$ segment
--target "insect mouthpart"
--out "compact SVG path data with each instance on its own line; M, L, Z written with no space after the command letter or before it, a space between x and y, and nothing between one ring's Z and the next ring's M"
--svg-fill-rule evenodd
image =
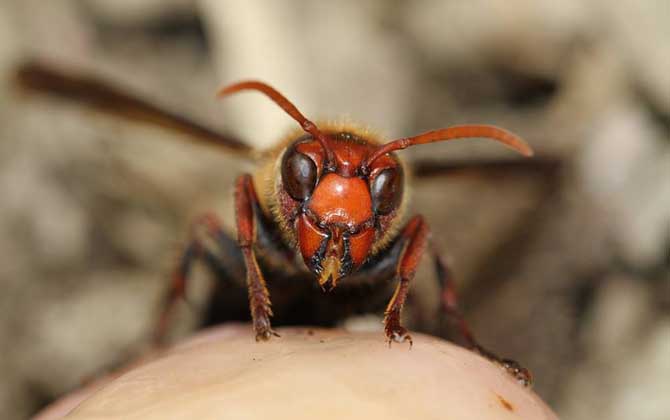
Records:
M353 271L354 266L351 254L350 234L341 232L336 228L329 228L329 234L322 241L319 248L311 258L308 266L317 276L318 282L322 289L330 291L336 287L339 279L348 275Z
M322 270L319 276L318 280L319 284L324 291L326 290L331 291L336 287L338 279L340 278L340 266L341 268L340 260L335 256L328 256L322 265Z

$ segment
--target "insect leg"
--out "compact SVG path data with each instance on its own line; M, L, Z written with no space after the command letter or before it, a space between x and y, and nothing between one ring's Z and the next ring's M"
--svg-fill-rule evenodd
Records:
M156 345L163 344L175 306L180 298L185 298L185 291L192 265L197 259L202 258L217 269L240 279L243 269L239 255L235 255L235 250L231 249L231 245L236 245L234 240L224 231L218 217L212 213L207 213L195 220L191 227L190 238L189 242L185 248L173 273L171 284L165 295L157 324L155 328L153 340ZM217 248L218 254L212 251L213 246Z
M438 252L434 243L431 243L432 252L434 259L435 268L441 290L440 301L440 308L447 318L454 322L465 343L465 347L476 352L502 367L522 384L528 387L532 382L532 376L529 370L523 367L517 362L513 360L501 358L485 348L481 346L475 338L469 326L465 320L458 307L458 302L451 271L445 261Z
M400 235L402 240L406 242L403 250L399 257L396 270L396 275L399 279L398 285L385 311L384 316L385 332L390 346L392 341L401 342L408 341L412 346L412 340L406 329L400 325L400 317L401 311L407 297L410 282L414 277L415 272L424 250L429 232L429 229L422 216L414 216L403 229Z
M253 248L256 241L258 215L253 210L258 208L258 199L250 175L244 174L237 179L235 191L235 201L236 219L238 234L238 242L243 254L246 267L247 281L250 309L257 341L269 339L272 335L280 336L271 329L270 319L272 315L271 304L266 284L257 262L256 256Z

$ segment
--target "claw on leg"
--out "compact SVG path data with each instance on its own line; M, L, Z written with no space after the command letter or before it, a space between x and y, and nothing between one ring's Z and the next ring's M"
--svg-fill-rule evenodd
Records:
M255 338L257 342L264 341L268 341L272 336L279 337L281 336L278 333L272 329L270 319L272 312L269 307L261 306L256 308L256 310L252 312L253 320L253 329L255 333Z
M399 311L386 312L384 323L384 328L387 342L389 347L391 347L392 342L400 343L409 342L409 348L413 347L413 342L408 330L400 325L399 318Z
M471 349L474 351L500 367L517 381L521 386L528 387L532 386L533 378L530 371L514 360L510 359L502 359L489 351L478 345L476 345Z
M401 343L405 342L409 342L409 347L411 350L413 343L411 336L405 328L400 326L396 327L386 331L387 341L390 348L392 343L392 342Z
M460 333L465 342L465 347L474 351L502 368L516 380L520 384L524 386L532 386L532 375L529 370L523 367L516 361L509 359L503 359L482 347L475 338L458 307L458 303L457 296L451 276L451 272L445 262L440 256L434 244L432 250L437 276L442 290L441 299L441 310L445 317L455 323L457 329Z
M257 342L264 341L268 341L272 336L279 337L281 336L271 328L271 324L269 318L269 314L264 316L260 316L254 319L253 326L255 333L255 338Z
M256 258L254 247L256 240L256 230L257 216L255 212L259 205L257 196L255 192L251 175L242 175L237 179L235 194L236 219L238 232L238 242L243 255L247 272L247 281L249 301L256 341L268 341L273 335L279 338L279 334L272 330L270 320L272 315L271 304L267 287Z
M407 297L410 282L414 277L415 272L420 259L423 254L428 235L428 227L421 216L414 216L403 229L400 235L401 241L400 243L403 247L402 253L396 263L396 268L398 284L392 297L384 313L384 322L387 341L390 347L392 341L401 343L407 341L410 343L410 350L413 344L411 337L406 329L400 325L401 312Z
M264 341L268 341L272 336L277 337L282 337L277 332L272 329L268 328L269 329L260 330L256 330L256 334L255 338L257 342Z
M533 379L530 371L526 368L522 366L517 362L513 360L509 359L503 359L497 363L509 374L516 379L519 384L525 387L529 387L532 386Z

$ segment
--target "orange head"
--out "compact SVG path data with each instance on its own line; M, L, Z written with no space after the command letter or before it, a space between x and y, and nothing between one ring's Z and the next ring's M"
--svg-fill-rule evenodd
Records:
M324 144L331 152L332 161L328 160L329 153L310 135L296 140L285 151L281 160L281 187L278 192L281 211L292 221L291 225L304 261L310 270L319 276L319 282L323 286L330 282L330 287L334 287L338 279L347 275L359 268L372 253L373 246L396 219L403 196L404 180L402 167L396 159L386 156L375 161L368 170L363 170L362 163L378 147L349 132L334 132L325 136Z
M260 91L269 97L297 121L308 134L297 139L285 149L280 162L281 179L277 194L279 211L291 230L303 259L308 268L318 276L320 285L334 287L339 279L359 269L373 253L375 247L398 220L401 206L405 181L402 166L391 152L415 145L469 137L486 137L503 143L525 155L532 155L531 150L522 140L513 134L493 126L477 125L457 126L433 131L379 145L347 131L322 132L316 125L304 117L291 102L271 87L261 82L248 81L230 85L220 91L220 96L248 89Z

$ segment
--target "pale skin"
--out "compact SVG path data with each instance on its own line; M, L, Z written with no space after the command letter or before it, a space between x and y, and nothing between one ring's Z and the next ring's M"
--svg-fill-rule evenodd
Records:
M352 333L340 329L294 328L278 328L281 338L261 343L255 342L249 325L227 325L203 332L158 355L138 363L118 377L102 379L50 406L36 418L40 420L105 418L144 419L315 419L336 419L351 418L392 420L413 418L428 419L520 419L533 420L558 419L532 390L519 384L499 366L474 353L440 339L414 333L412 347L404 343L387 346L377 333Z

